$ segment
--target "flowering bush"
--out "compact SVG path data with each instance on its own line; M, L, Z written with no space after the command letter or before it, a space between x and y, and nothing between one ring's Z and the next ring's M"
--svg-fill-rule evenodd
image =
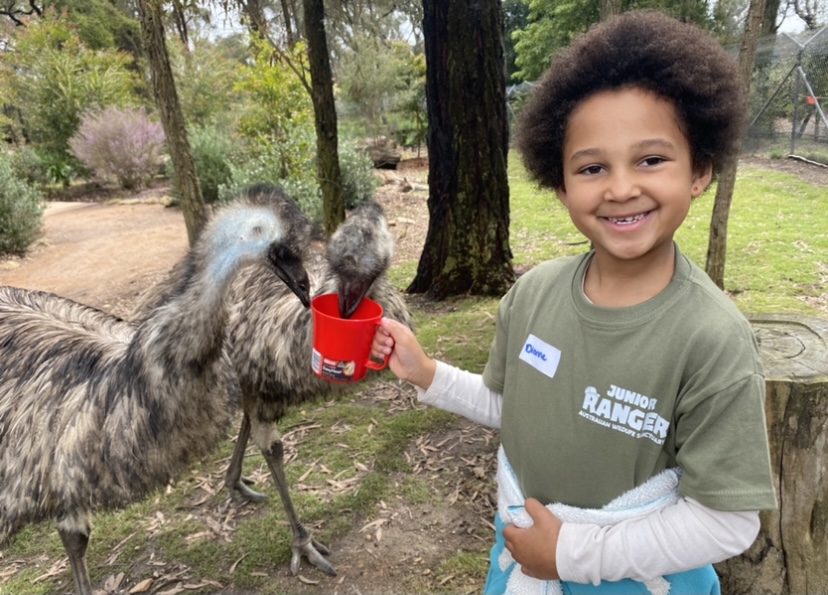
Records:
M165 140L161 125L150 120L143 108L136 110L111 107L99 112L88 112L83 114L78 132L69 140L70 151L89 169L99 178L104 181L115 181L123 188L130 190L143 187L162 166Z

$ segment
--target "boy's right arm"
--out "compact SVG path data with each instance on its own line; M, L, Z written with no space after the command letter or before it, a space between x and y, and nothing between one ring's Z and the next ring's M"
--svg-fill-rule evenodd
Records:
M433 380L436 368L436 362L427 356L410 328L392 319L383 318L375 334L371 356L377 359L388 358L388 367L398 378L405 380L424 390L428 389Z
M387 355L389 368L397 377L410 382L418 388L418 397L421 402L462 416L488 427L499 428L502 408L502 396L486 387L480 374L474 374L428 357L409 328L393 320L383 319L375 335L372 356L379 359Z

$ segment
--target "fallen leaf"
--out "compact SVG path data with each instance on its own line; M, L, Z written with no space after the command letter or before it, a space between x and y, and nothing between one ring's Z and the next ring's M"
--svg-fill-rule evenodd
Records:
M153 579L144 579L138 583L127 592L131 594L139 593L143 593L149 590L153 583Z

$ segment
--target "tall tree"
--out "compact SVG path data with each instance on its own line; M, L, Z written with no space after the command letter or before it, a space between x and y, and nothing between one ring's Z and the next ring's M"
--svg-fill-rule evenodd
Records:
M765 5L764 14L762 22L760 37L776 34L779 27L778 18L781 4L781 0L766 0Z
M429 226L416 277L408 288L411 293L427 293L433 300L455 295L502 295L515 279L509 242L509 191L506 167L508 142L503 41L503 20L499 0L424 0L424 36L427 68L426 81L429 163Z
M305 72L291 60L290 53L284 50L274 35L273 30L266 18L261 0L238 0L240 8L247 14L252 30L262 36L298 76L311 96L314 109L317 146L317 166L318 178L323 198L323 223L326 234L330 235L345 217L342 174L339 162L337 120L333 90L333 81L325 25L325 12L323 0L302 0L303 17L308 50L308 59L311 79L309 83ZM288 11L293 11L292 4L286 0L281 2L289 42L292 36L290 24L296 17Z
M734 154L724 165L719 175L710 228L706 265L706 273L720 288L724 288L724 274L726 257L727 229L738 165L738 155ZM739 53L739 68L746 91L749 91L755 60L757 43L761 32L766 0L750 0Z
M311 74L311 92L314 109L317 145L317 168L319 181L323 197L323 221L325 232L329 237L344 218L345 213L342 176L339 162L338 149L337 119L333 91L333 80L324 22L324 9L323 0L303 0L303 8L309 63Z
M160 115L166 138L174 171L174 180L184 216L190 246L194 242L207 220L207 212L201 191L195 163L193 159L184 118L179 101L166 44L165 33L162 18L161 0L139 0L138 5L145 53L147 58L154 99Z

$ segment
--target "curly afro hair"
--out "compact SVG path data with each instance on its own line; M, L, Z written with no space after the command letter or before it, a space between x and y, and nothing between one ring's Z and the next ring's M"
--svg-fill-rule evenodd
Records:
M709 165L717 175L725 160L737 152L745 120L746 95L736 61L706 32L696 26L680 22L661 13L650 11L633 11L612 18L593 27L558 54L536 88L521 117L518 129L517 145L529 173L541 186L554 189L563 187L563 151L569 116L579 103L598 92L633 87L645 89L673 103L677 111L680 127L688 138L694 168L698 173Z

